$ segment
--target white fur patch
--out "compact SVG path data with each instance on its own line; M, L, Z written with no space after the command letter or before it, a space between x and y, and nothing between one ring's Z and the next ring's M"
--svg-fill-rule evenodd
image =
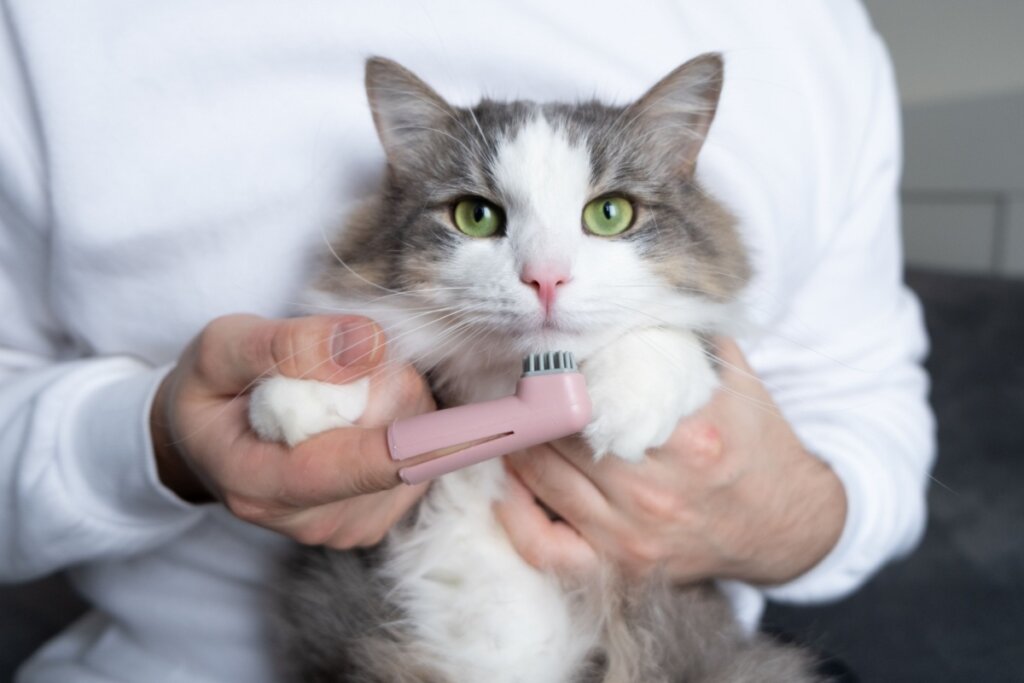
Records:
M610 453L632 462L641 461L647 449L662 445L671 435L680 419L696 410L708 401L718 381L698 338L692 332L663 328L648 328L631 332L587 359L582 366L593 408L592 421L583 432L597 459Z
M591 173L589 152L585 146L572 144L561 131L556 130L541 115L519 130L515 137L504 142L497 150L494 172L497 183L509 203L507 232L513 238L517 269L521 269L528 263L554 262L571 268L574 255L584 237L581 228L581 215L591 190Z
M261 383L253 392L250 400L249 415L250 425L262 440L281 442L293 446L318 433L334 428L351 426L362 416L367 404L370 378L363 378L348 384L335 384L283 377L273 377Z
M390 537L389 556L385 570L396 583L396 595L417 637L417 645L451 681L462 683L564 683L597 641L597 623L581 620L557 578L528 566L520 557L493 516L492 505L503 489L504 470L496 460L445 476L436 482L419 509L417 524L412 530L393 530Z

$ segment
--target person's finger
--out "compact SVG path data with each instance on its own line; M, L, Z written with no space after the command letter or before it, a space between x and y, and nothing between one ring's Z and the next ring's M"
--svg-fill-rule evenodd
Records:
M682 467L689 473L706 470L713 467L720 462L724 454L724 444L720 430L711 419L714 408L709 406L708 410L682 420L664 445L649 451L649 461L656 463L673 463Z
M731 337L717 337L713 339L714 349L714 357L717 362L721 385L738 394L758 397L767 394L762 382L750 365L739 346Z
M253 521L287 535L304 544L317 546L322 545L341 550L372 546L382 541L392 527L426 491L426 485L414 487L403 487L392 490L357 496L309 508L278 508L266 510L262 517L256 517Z
M565 460L577 471L582 474L605 499L610 501L621 486L622 480L632 476L632 470L638 467L638 464L625 461L611 454L607 455L599 461L595 461L593 452L585 441L578 436L574 435L551 442L546 445L559 456Z
M354 427L331 430L312 437L292 448L288 455L286 466L282 467L281 480L284 491L302 497L306 505L391 489L401 483L397 473L402 465L392 459L387 444L385 427L368 428Z
M347 550L358 547L369 547L382 542L388 531L406 515L409 510L424 494L429 484L424 483L416 486L404 486L388 491L355 498L345 502L356 503L343 509L341 513L345 518L341 520L338 529L322 544L338 550Z
M586 536L588 529L599 525L610 513L608 501L590 478L548 444L506 457L505 463L508 470L540 500L553 511Z
M346 427L332 430L316 435L290 449L282 444L261 441L253 433L246 433L231 444L229 456L210 464L210 476L219 481L236 482L236 492L246 497L274 499L296 508L319 506L354 496L392 489L401 483L397 473L401 465L392 460L386 442L386 428Z
M494 507L496 516L504 528L514 548L527 563L539 569L561 572L587 572L598 566L598 559L594 550L574 529L564 523L552 521L544 510L535 502L533 494L511 473L507 478L507 487L505 495Z
M271 320L249 315L228 315L212 321L199 336L194 349L197 371L212 389L225 395L238 393L251 387L254 380L264 376L276 375L340 383L351 381L365 374L379 363L384 354L385 341L382 331L372 320L356 316L312 316L283 320Z

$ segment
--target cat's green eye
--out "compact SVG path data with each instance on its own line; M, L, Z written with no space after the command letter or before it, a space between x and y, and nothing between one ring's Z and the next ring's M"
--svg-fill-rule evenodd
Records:
M583 221L587 230L594 235L607 237L617 235L625 231L632 223L634 212L633 206L629 200L623 197L612 196L596 199L587 204L583 212Z
M465 234L472 237L490 237L499 233L504 226L504 216L500 208L481 198L467 198L458 202L454 209L454 221L458 229Z

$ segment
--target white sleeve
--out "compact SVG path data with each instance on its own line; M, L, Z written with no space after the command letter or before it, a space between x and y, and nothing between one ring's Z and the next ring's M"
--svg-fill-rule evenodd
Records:
M925 521L925 493L934 456L934 424L927 401L928 379L921 365L928 347L918 301L903 284L898 205L898 188L901 160L899 120L894 78L885 48L874 32L866 29L862 53L851 58L868 85L856 97L865 110L858 130L842 131L838 145L852 145L850 171L840 176L847 197L839 202L825 240L807 239L808 244L816 243L816 263L799 287L780 323L768 337L751 349L751 358L807 449L828 463L844 484L848 502L847 518L838 544L815 568L790 583L764 591L772 599L801 602L836 599L856 589L887 561L910 551L919 540Z
M48 233L50 225L45 144L36 121L26 70L9 16L0 18L0 313L0 580L26 579L92 558L131 554L161 543L196 522L203 512L180 501L159 483L147 428L150 401L166 369L155 369L127 356L74 360L73 344L53 314L49 299Z

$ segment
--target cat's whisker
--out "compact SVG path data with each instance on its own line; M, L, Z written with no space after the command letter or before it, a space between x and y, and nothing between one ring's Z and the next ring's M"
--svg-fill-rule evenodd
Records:
M292 302L292 305L298 309L304 309L314 311L324 311L342 315L359 315L364 316L369 312L392 312L400 310L404 312L439 311L452 309L450 305L438 304L419 306L408 306L401 304L390 305L384 302L378 306L368 305L352 305L344 307L331 306L326 304Z
M756 379L770 389L779 389L764 381L758 376L720 358L714 353L702 347L702 351L706 357L743 376L752 379ZM650 313L643 311L616 304L633 311L642 314L663 326L670 328L676 327L674 324Z
M274 375L274 371L282 365L304 352L317 346L325 340L320 339L296 350L279 360L270 368L244 386L237 395L228 401L205 422L197 426L189 432L171 442L171 445L178 445L200 432L212 424L236 401L244 397L253 388L262 381ZM388 327L383 325L376 321L370 320L350 329L355 330L362 329L377 324L380 328L389 342L400 338L405 335L390 336ZM326 358L304 372L298 379L305 379L310 374L332 360L332 358ZM438 319L440 321L457 314L477 310L467 306L462 306L453 312ZM357 363L376 351L372 349L349 362ZM418 314L406 320L414 319L435 312L452 309L443 307L434 311ZM391 359L386 359L377 367L382 369L387 366L399 362ZM415 332L432 323L428 323L409 332ZM332 374L328 381L342 371L340 367L337 372ZM395 329L399 325L393 325L390 329ZM342 351L351 347L344 347ZM375 370L370 373L374 374Z
M336 261L348 272L359 280L375 288L388 292L397 293L397 290L393 290L384 286L369 280L349 266L336 250L330 240L322 228L321 233L323 240L329 251Z
M741 399L748 404L773 416L782 418L781 412L774 403L762 401L753 397L736 390L724 384L719 384L716 390L727 393ZM672 355L649 340L643 337L638 337L644 344L663 357L664 360L675 367L684 377L688 369L679 365ZM743 372L742 369L730 364L737 372ZM744 373L751 377L755 377L749 373Z
M790 336L778 331L777 327L769 328L758 325L752 320L745 320L742 325L743 329L762 335L775 337L806 351L853 372L868 374L874 374L872 370L852 365L821 350L803 343ZM639 301L634 300L638 304L656 307L676 307L678 303L670 301L647 300ZM615 301L605 302L652 317L656 317L651 314ZM743 307L749 310L759 310L752 307L752 303L747 301L743 303ZM659 319L664 326L674 326L673 322ZM622 288L639 287L644 287L644 285L621 285ZM692 289L693 294L704 294L700 289ZM610 287L620 287L620 285L604 285ZM650 285L655 288L661 285Z
M455 315L465 312L466 310L460 309L430 321L422 325L397 335L390 336L385 329L385 335L388 339L389 344L393 343L430 325L444 320ZM383 373L395 367L404 367L406 361L400 361L393 358L386 358L369 372L371 376ZM333 358L327 357L315 365L305 370L297 379L306 379L310 373L314 372L328 363L332 362ZM374 348L349 361L350 364L358 364L358 362L371 356L378 350ZM420 317L427 314L421 314L413 318ZM342 351L347 349L352 347L345 347ZM341 368L336 372L342 372ZM337 373L332 373L333 377ZM315 345L306 348L312 348Z

